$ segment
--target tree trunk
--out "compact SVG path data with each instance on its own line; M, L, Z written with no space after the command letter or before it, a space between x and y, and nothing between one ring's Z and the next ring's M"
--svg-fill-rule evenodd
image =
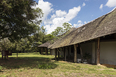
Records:
M17 44L17 43L15 43L15 50L16 52ZM18 50L17 52L17 59L18 57Z
M2 52L2 60L3 58L3 50Z

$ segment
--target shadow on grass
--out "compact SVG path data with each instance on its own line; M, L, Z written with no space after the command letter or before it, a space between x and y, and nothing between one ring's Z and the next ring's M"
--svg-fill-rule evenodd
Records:
M59 65L56 65L54 61L53 63L49 58L39 57L22 57L20 58L9 58L9 60L4 60L0 59L0 64L3 68L10 69L14 69L25 68L29 69L28 68L34 69L32 68L43 69L53 69L57 67Z

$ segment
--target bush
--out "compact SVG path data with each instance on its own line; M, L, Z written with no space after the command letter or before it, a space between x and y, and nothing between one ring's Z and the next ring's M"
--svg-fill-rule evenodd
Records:
M40 63L42 64L38 64L39 69L53 69L57 66L55 64L51 63Z

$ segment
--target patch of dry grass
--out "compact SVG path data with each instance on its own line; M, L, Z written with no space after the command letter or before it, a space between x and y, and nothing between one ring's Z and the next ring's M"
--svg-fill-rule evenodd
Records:
M21 53L17 59L15 54L14 54L8 59L10 60L1 60L1 56L0 59L0 65L2 68L2 70L0 72L0 77L116 77L116 70L112 68L108 68L104 66L91 65L89 64L74 63L62 61L55 61L51 59L55 57L54 56L48 55L41 55L33 53Z

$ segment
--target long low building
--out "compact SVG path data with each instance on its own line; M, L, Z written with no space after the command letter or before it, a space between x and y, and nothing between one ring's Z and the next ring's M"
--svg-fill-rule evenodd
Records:
M65 60L66 58L66 57L71 55L72 53L74 58L74 62L76 62L80 59L84 61L84 60L88 60L90 63L97 64L107 64L116 65L116 55L115 57L116 51L116 7L114 10L109 13L98 18L82 26L71 32L65 36L61 38L48 47L49 48L56 50L55 53L55 57L57 57L57 54L60 52L57 50L65 48L66 48L69 50L65 51L67 50L65 49L64 54Z
M61 35L58 36L53 39L42 44L37 47L41 48L41 53L42 55L44 50L46 52L46 56L48 54L48 50L50 50L50 54L53 55L55 55L55 49L52 49L48 47L50 46L54 43L61 38L65 36L71 32L77 29L74 27L71 28L71 29ZM62 54L61 53L61 55L62 55Z

